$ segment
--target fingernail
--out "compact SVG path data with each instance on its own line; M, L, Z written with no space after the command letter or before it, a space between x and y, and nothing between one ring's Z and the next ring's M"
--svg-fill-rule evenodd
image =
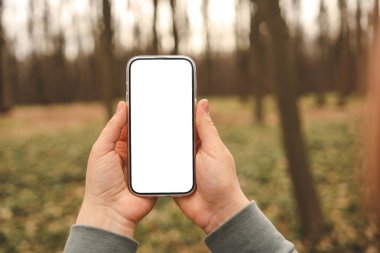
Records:
M122 108L122 102L120 101L117 106L116 113L119 112Z
M206 100L202 105L203 112L205 113L209 113L209 102Z

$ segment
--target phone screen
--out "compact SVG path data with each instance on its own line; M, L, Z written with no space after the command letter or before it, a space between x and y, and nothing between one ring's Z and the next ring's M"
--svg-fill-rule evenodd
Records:
M136 194L155 195L167 195L186 194L191 192L194 186L194 130L195 68L191 60L185 57L175 57L135 57L128 63L128 82L127 95L129 103L129 181L131 190Z

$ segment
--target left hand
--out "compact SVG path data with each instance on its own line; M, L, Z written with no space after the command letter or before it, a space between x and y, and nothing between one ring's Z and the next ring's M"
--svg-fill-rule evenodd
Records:
M129 191L127 177L127 156L128 152L127 137L127 104L124 102L118 102L117 111L102 131L99 137L93 146L89 157L86 178L85 196L77 219L76 224L87 225L96 227L133 238L135 227L139 221L151 211L155 204L156 198L140 197L134 195Z

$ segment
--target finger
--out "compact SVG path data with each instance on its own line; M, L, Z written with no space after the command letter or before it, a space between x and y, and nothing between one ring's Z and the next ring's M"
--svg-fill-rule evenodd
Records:
M211 151L211 150L221 146L222 142L219 136L218 131L215 126L211 118L209 111L209 103L207 100L203 99L198 103L196 115L196 124L198 136L200 140L202 146L202 150L206 150Z
M122 131L126 124L127 115L126 110L127 107L125 102L119 101L116 112L104 128L101 133L94 145L93 149L96 151L97 155L101 156L109 152L114 150L117 142L121 136Z
M199 148L201 142L200 141L198 132L197 127L195 127L194 132L194 136L195 148L195 152L197 152ZM197 111L197 104L195 104L195 114Z
M115 149L121 158L124 164L126 164L128 156L127 157L128 149L128 144L127 125L125 125L122 129L119 139L116 143ZM127 116L127 120L126 124L128 124L128 118ZM127 104L127 108L128 110L128 106Z
M118 140L119 141L127 142L128 138L127 140L127 126L125 125L122 129L121 133ZM126 124L128 123L127 121Z
M116 143L115 150L118 153L124 164L128 161L127 160L128 155L127 157L128 150L127 143L124 141L119 141Z
M128 103L125 103L126 107L125 109L126 115L126 122L123 128L120 136L119 137L119 141L123 141L127 142L128 140L128 125L129 117L128 112L129 106L128 108Z

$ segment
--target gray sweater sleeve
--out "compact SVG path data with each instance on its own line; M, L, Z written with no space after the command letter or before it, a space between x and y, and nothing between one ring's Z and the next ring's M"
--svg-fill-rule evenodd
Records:
M70 234L67 241L65 246L64 253L130 253L135 253L138 247L138 243L134 240L124 236L117 234L101 229L93 227L81 225L73 225L71 228Z
M268 253L296 253L295 246L284 238L260 210L254 201L247 206L206 237L205 242L212 252L217 253L237 252L242 253L247 252ZM84 253L88 252L95 253L135 253L138 247L138 243L134 240L108 231L93 227L80 225L72 225L70 234L65 246L64 253Z
M216 230L210 234L205 238L205 242L212 252L216 253L239 252L275 253L293 253L297 252L293 244L285 239L277 230L257 206L253 200L249 205L241 210L222 225Z

